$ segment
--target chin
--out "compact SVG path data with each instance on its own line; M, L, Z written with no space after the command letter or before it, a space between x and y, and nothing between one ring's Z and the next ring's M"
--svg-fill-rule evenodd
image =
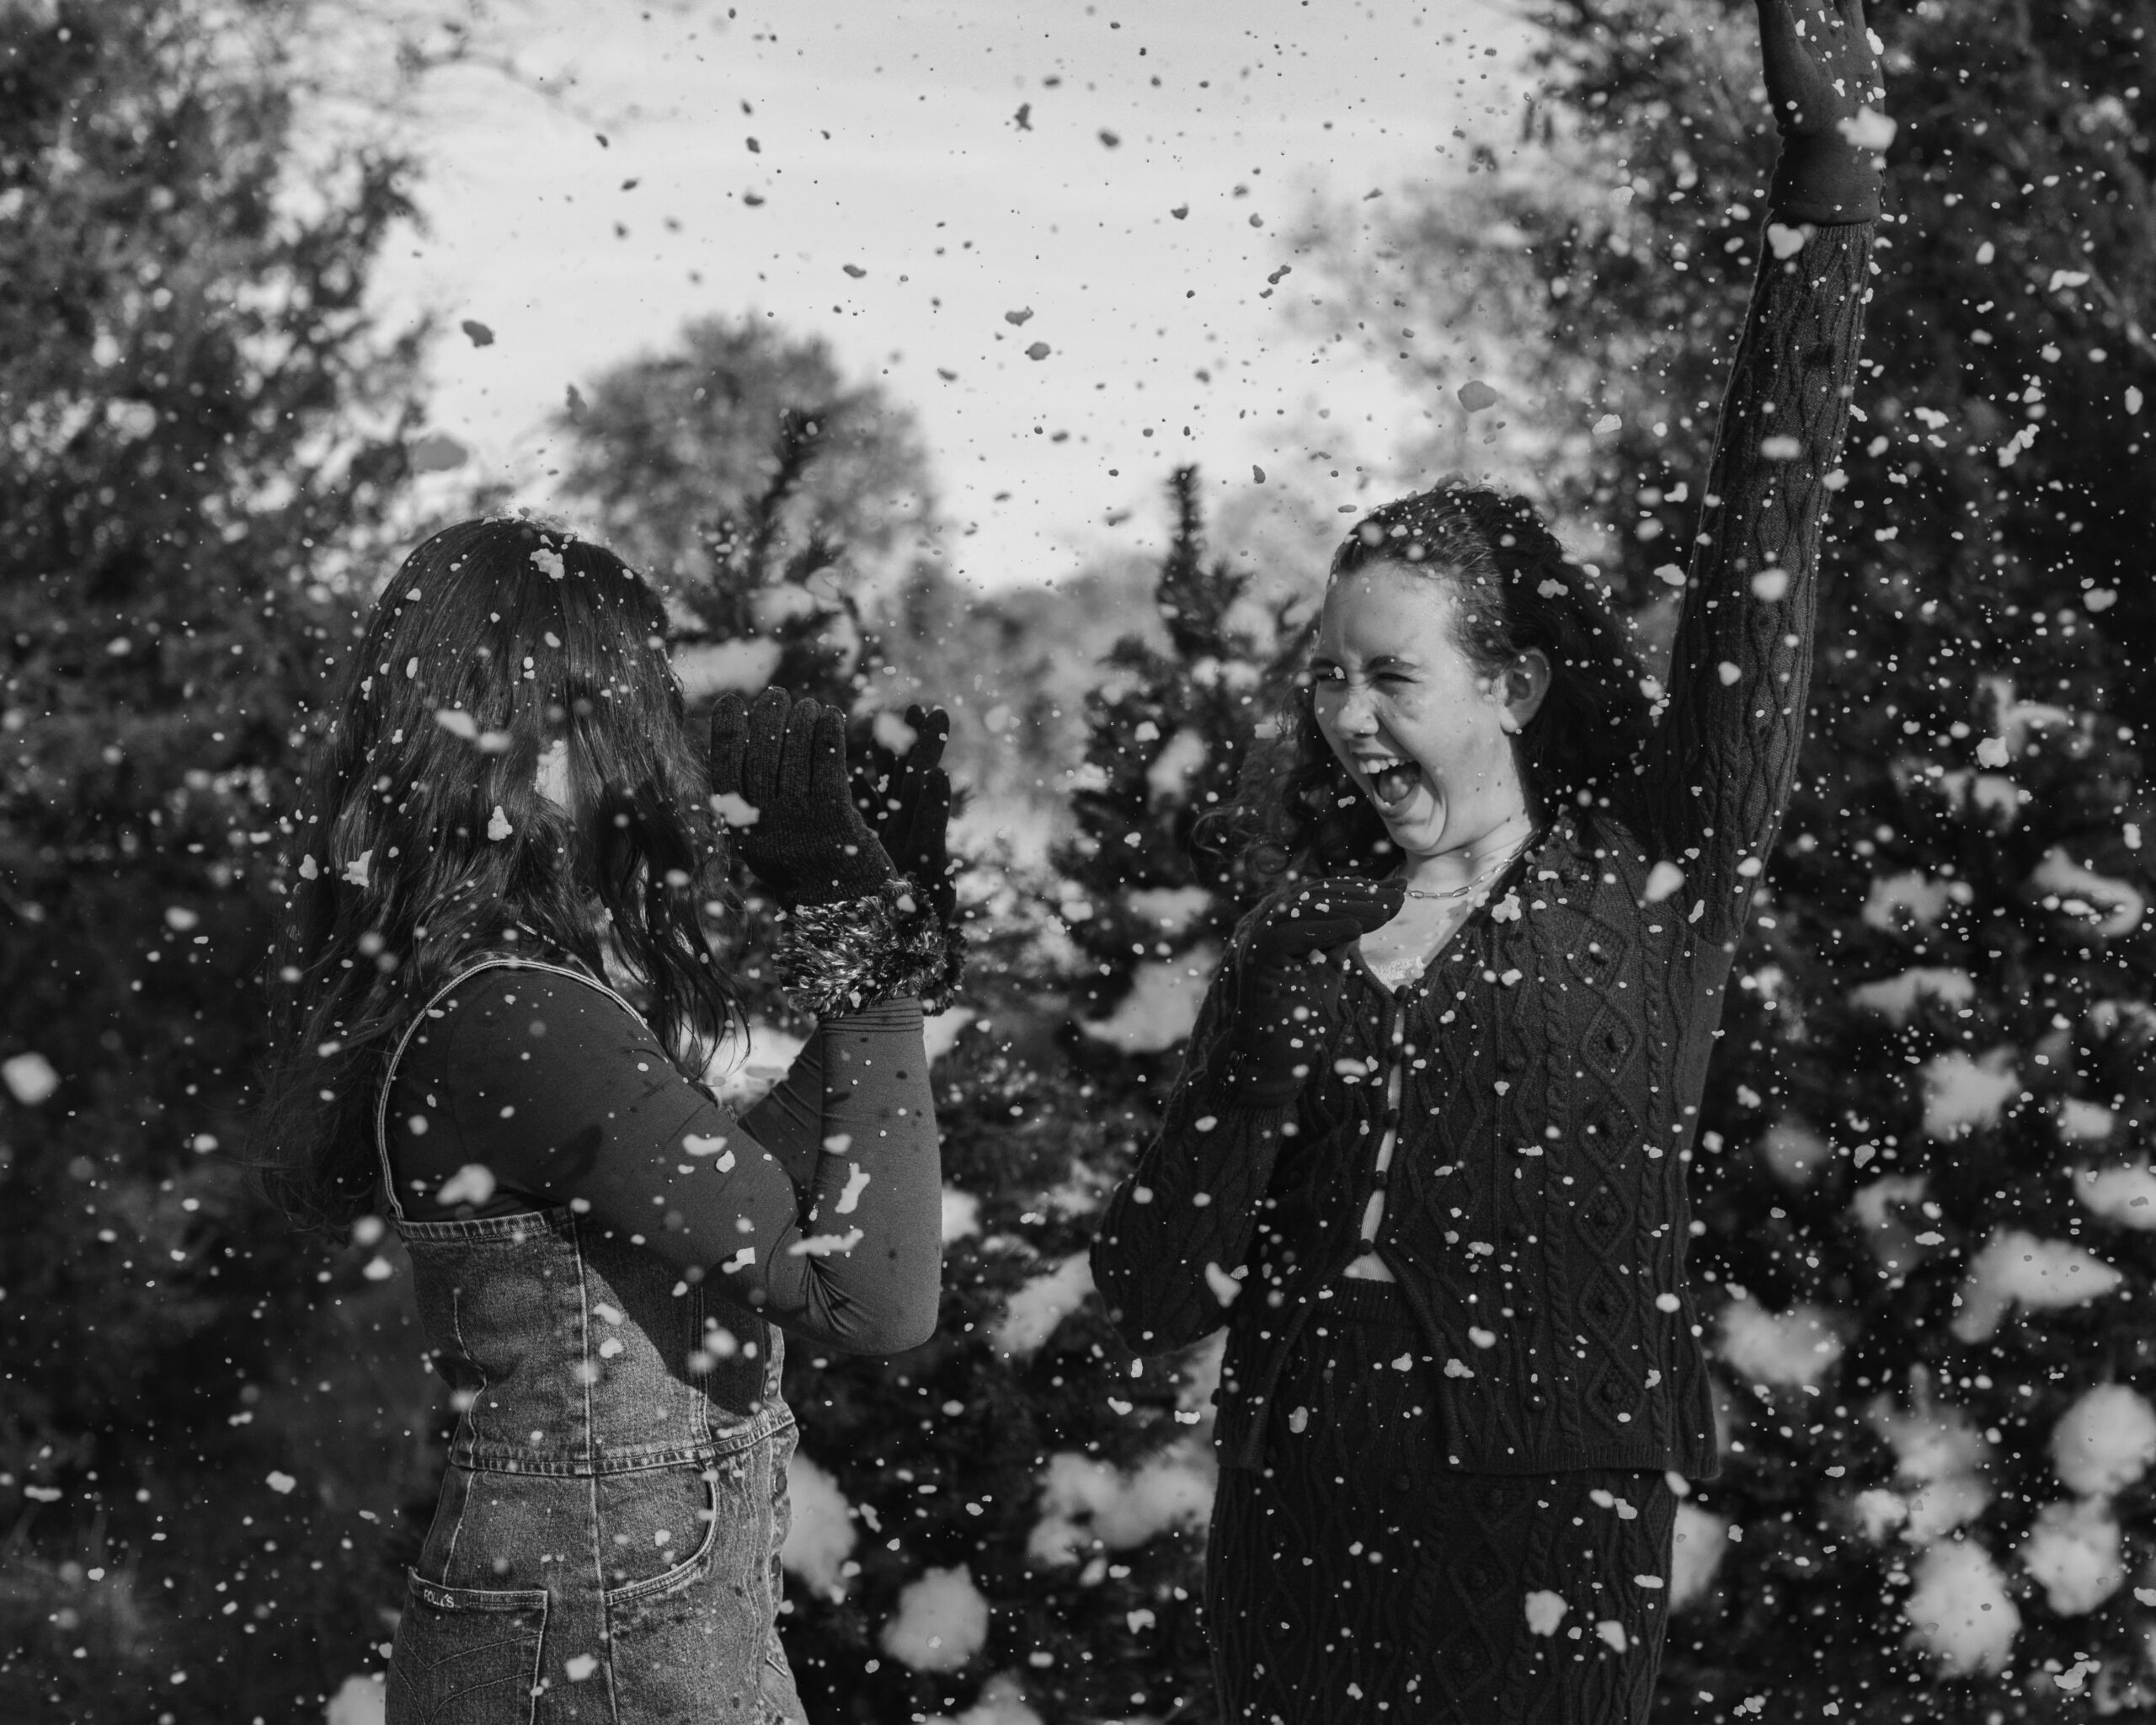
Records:
M1441 814L1430 817L1394 820L1383 817L1387 834L1403 853L1412 856L1433 854L1444 834L1445 824Z

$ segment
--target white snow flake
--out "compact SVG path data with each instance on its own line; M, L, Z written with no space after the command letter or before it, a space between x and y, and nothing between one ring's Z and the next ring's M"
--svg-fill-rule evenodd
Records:
M1011 1295L993 1333L994 1346L1004 1354L1022 1357L1028 1355L1045 1343L1065 1317L1078 1309L1095 1290L1087 1254L1082 1251L1070 1255L1040 1275L1032 1278Z
M760 810L737 793L729 792L713 795L711 799L712 809L725 825L732 827L743 828L753 825L760 820Z
M851 1520L851 1507L841 1492L835 1477L796 1450L787 1467L787 1489L792 1516L781 1556L784 1567L812 1590L835 1601L844 1599L849 1583L843 1567L858 1539Z
M1988 1340L2015 1301L2031 1310L2062 1309L2085 1303L2111 1293L2123 1280L2121 1273L2083 1248L2069 1242L2042 1239L2023 1230L1998 1229L1971 1263L1961 1294L1962 1309L1951 1325L1955 1336L1967 1343Z
M2064 1616L2086 1614L2111 1597L2126 1580L2121 1530L2103 1498L2047 1504L2022 1543L2019 1554L2024 1568L2047 1589L2047 1603L2053 1612Z
M950 1567L931 1567L901 1589L896 1611L878 1639L884 1653L918 1671L948 1671L963 1668L986 1642L990 1617L988 1603L974 1583L969 1566L963 1564Z
M462 1165L437 1189L436 1202L446 1207L467 1203L476 1205L484 1205L494 1195L498 1183L490 1168L483 1164L474 1162Z
M1771 1312L1748 1297L1733 1300L1724 1309L1718 1350L1721 1358L1756 1382L1795 1385L1817 1384L1838 1359L1844 1348L1830 1313L1820 1307L1801 1304L1781 1313Z
M0 1079L19 1103L31 1108L42 1103L52 1095L59 1085L59 1076L45 1056L35 1051L27 1051L0 1062Z
M1554 1637L1568 1609L1566 1602L1552 1590L1533 1590L1524 1595L1524 1604L1527 1622L1531 1633L1543 1637Z
M1996 1563L1980 1544L1972 1540L1942 1542L1929 1548L1918 1562L1915 1583L1903 1608L1912 1626L1906 1639L1910 1645L1940 1659L1947 1675L1961 1676L1998 1671L2004 1667L2022 1622Z
M2156 1461L2156 1407L2124 1384L2100 1385L2084 1394L2055 1424L2050 1443L2054 1470L2068 1489L2084 1496L2110 1496L2137 1482Z

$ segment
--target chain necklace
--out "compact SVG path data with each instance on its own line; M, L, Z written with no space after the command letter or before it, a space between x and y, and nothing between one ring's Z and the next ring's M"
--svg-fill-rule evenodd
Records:
M1470 897L1505 871L1527 848L1524 841L1518 848L1487 867L1463 885L1436 891L1418 889L1403 884L1403 890L1408 898L1428 901L1455 901Z

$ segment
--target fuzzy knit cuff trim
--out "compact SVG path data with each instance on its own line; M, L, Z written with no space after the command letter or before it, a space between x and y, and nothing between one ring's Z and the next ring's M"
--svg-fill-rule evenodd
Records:
M939 1012L952 1004L963 975L964 937L961 925L937 916L927 894L901 876L864 896L828 904L800 905L792 912L777 944L775 958L778 981L799 1006L821 1017L855 1011L878 1000L916 996L927 1012Z

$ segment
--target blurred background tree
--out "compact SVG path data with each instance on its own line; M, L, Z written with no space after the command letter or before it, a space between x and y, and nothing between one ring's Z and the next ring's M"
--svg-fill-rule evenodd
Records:
M1218 1342L1141 1366L1113 1333L1093 1294L1086 1258L1094 1215L1158 1117L1201 991L1248 892L1223 855L1195 841L1199 819L1224 807L1271 697L1289 621L1248 599L1249 577L1206 553L1195 471L1182 470L1170 488L1173 532L1153 572L1149 619L1110 651L1083 708L1088 744L1074 800L1075 828L1048 868L1001 865L975 875L984 946L937 1071L946 1169L947 1295L937 1339L899 1361L796 1359L787 1387L803 1427L795 1502L798 1590L788 1618L788 1643L816 1718L897 1720L957 1714L971 1722L1212 1716L1198 1599L1203 1535L1214 1472L1209 1443Z
M825 340L793 335L769 316L713 316L689 322L665 350L611 367L557 416L556 430L567 441L563 491L585 508L605 539L637 567L686 587L717 583L728 555L722 523L753 521L771 546L758 569L782 579L798 556L824 559L841 547L862 580L888 593L910 574L939 531L928 456L915 419L878 384L844 378ZM798 419L800 446L779 444L782 421Z
M0 1011L0 1713L11 1718L240 1720L312 1712L386 1635L378 1540L406 1480L420 1471L434 1397L392 1292L361 1272L370 1255L300 1241L248 1196L236 1158L245 1086L266 1030L257 975L277 911L274 853L318 695L353 633L353 569L378 557L406 469L422 332L377 329L363 307L370 268L408 211L402 157L355 138L308 154L302 195L294 121L307 8L172 0L70 0L0 10L0 897L8 985Z
M988 827L1052 808L1050 717L1029 670L1030 630L1001 626L1002 601L963 590L946 572L942 546L951 528L939 511L929 457L914 416L876 382L846 377L821 338L798 336L766 315L691 320L664 349L610 368L554 417L566 452L561 481L566 503L663 589L677 626L676 667L698 712L723 689L781 685L868 713L932 696L953 714L950 765L984 805Z
M2148 186L2153 70L2145 12L2086 3L1973 12L1925 1L1878 13L1896 120L1863 386L1832 523L1810 749L1733 992L1700 1133L1695 1273L1724 1295L1714 1329L1730 1441L1724 1477L1687 1505L1660 1717L2043 1718L2156 1704L2149 1654L2156 1532L2144 1472L2156 1450L2143 1304L2151 1295L2147 1044L2156 957L2148 927L2138 745L2156 697L2135 670L2156 638L2145 553L2156 475L2142 419L2156 358L2140 320L2156 255ZM1768 137L1750 8L1708 0L1564 0L1547 9L1540 96L1524 139L1479 141L1467 186L1411 195L1363 227L1342 211L1314 227L1331 305L1403 331L1395 364L1440 419L1423 459L1488 467L1545 499L1663 640L1727 357L1760 253Z

